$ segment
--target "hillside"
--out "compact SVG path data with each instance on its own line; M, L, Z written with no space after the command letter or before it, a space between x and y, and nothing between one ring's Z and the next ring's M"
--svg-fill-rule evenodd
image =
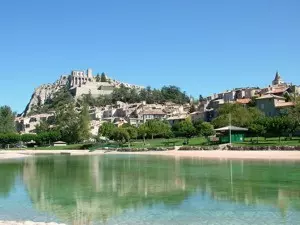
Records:
M33 93L30 100L21 116L25 116L42 107L46 104L52 101L57 93L63 90L67 90L71 95L74 99L78 99L81 95L90 95L94 98L101 96L106 96L112 94L115 89L121 87L125 87L129 89L134 89L138 91L144 87L129 84L108 78L104 73L93 76L91 68L86 71L71 71L71 73L66 75L61 75L59 79L52 84L44 84L36 88Z

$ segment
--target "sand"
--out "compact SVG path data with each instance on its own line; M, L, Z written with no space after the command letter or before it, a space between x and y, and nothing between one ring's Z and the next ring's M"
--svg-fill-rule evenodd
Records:
M66 224L61 224L52 222L50 223L40 222L24 221L1 221L0 219L0 225L64 225Z
M109 152L105 152L105 150L99 150L92 152L87 151L89 150L25 150L15 151L0 150L0 159L5 159L22 158L27 157L38 154L59 154L82 155L92 155L115 154L128 154L151 155L167 156L176 157L194 157L210 159L234 159L265 160L300 160L300 151L237 151L226 151L222 150L202 151L180 151L176 150L166 151L158 151L136 152L119 152L113 151Z

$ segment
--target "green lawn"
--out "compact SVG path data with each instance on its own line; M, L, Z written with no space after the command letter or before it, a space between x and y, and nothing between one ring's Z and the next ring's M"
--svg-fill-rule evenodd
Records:
M249 138L245 138L245 141L241 143L234 143L234 145L239 146L285 146L283 145L290 146L296 146L300 145L300 137L295 137L291 140L285 140L285 138L281 138L281 143L278 138L266 138L260 137L258 143L256 143L257 138L252 138L253 142L251 142L251 138L247 137ZM137 140L132 142L131 145L132 148L166 147L171 147L175 144L177 146L182 146L186 138L173 138L171 139L146 139L146 145L143 144L143 140ZM73 144L65 146L57 146L30 148L26 148L29 150L67 150L84 149L88 149L90 146L87 144ZM194 137L189 140L189 146L201 146L209 144L204 137ZM130 147L126 143L123 147ZM9 150L21 150L17 149L12 148ZM116 143L114 147L117 147ZM95 146L96 147L97 143Z
M245 138L245 141L241 143L236 143L233 145L242 146L285 146L283 145L290 146L296 146L300 145L300 139L299 137L295 137L291 140L286 140L284 139L286 138L282 137L280 143L278 137L271 138L267 138L265 141L265 138L261 137L259 137L258 142L257 144L256 140L257 142L257 138L252 138L253 142L251 142L251 138Z
M137 148L150 147L164 147L173 146L174 144L177 146L182 146L184 142L187 139L183 138L174 138L170 139L146 139L146 145L143 144L143 140L134 141L131 143L131 147ZM192 146L204 145L207 144L207 140L205 138L201 137L194 137L196 138L191 138L189 141L189 145ZM124 147L128 147L127 143Z
M71 150L84 149L84 144L69 144L71 145L63 146L56 146L44 147L28 148L26 149L32 150L36 150L34 149L41 150Z

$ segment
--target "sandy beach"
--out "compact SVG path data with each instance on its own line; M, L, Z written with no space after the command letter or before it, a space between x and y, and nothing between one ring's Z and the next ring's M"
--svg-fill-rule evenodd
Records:
M104 150L99 150L92 152L87 151L89 150L25 150L15 151L0 150L0 159L9 159L29 157L31 156L43 154L53 154L86 155L120 154L124 154L155 155L161 156L180 157L194 157L210 159L232 159L239 160L237 159L260 160L300 160L300 151L226 151L222 150L202 151L180 151L176 150L164 151L158 151L136 152L119 152L115 151L107 152Z
M42 222L24 221L1 221L0 219L0 225L64 225L66 224L61 224L52 222L48 223Z

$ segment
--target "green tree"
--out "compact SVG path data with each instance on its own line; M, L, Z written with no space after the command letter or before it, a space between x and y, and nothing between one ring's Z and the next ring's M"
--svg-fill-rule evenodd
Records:
M77 104L78 102L79 106L83 106L87 104L89 106L95 106L96 104L96 100L92 95L90 91L88 94L84 94L77 100Z
M228 126L229 124L229 115L231 115L231 124L235 126L245 127L249 127L255 120L263 116L263 113L258 110L257 108L251 107L248 108L243 106L239 104L233 104L227 103L220 107L218 111L218 116L214 119L213 119L212 123L216 128L221 127Z
M204 100L204 98L200 93L199 98L199 102L205 101Z
M189 98L186 94L187 93L181 92L180 88L172 85L169 86L166 86L162 87L161 91L164 101L169 101L180 104L187 103L188 103L190 99Z
M41 121L40 123L35 126L35 131L37 134L47 132L51 130L49 123L46 121Z
M197 121L193 124L195 128L197 135L207 137L215 134L215 131L213 125L210 123L201 121L200 119L199 121Z
M36 141L37 139L37 135L35 134L22 134L21 137L21 141L25 142Z
M14 114L9 106L1 106L0 109L0 133L11 133L16 132L15 121L15 112Z
M185 119L187 120L181 121L181 122L176 124L172 127L173 131L177 137L178 136L185 137L187 140L187 144L189 143L189 139L194 136L196 135L196 130L192 123L190 118Z
M116 127L113 123L107 122L105 123L103 123L99 128L99 133L98 131L99 135L100 135L107 138L111 139L114 131L116 128Z
M249 130L249 131L257 137L257 144L259 141L259 136L264 136L266 134L267 130L266 126L262 123L259 123L259 121L256 121L250 125Z
M130 140L130 136L126 129L122 128L115 128L112 135L113 140L117 141L119 144L120 145L124 144Z
M58 131L52 130L54 131L50 131L41 133L38 134L35 140L39 145L49 145L54 142L57 141L59 141L61 138L61 133Z
M292 120L287 116L278 116L274 117L266 117L265 120L266 128L268 133L273 134L273 135L278 137L279 138L279 142L281 142L281 137L285 136L283 135L288 135L294 130L295 124L293 120Z
M288 109L287 117L292 121L293 121L294 127L295 128L293 132L294 132L300 128L300 97L299 97L295 99L295 106Z
M131 143L132 140L137 138L138 134L137 128L133 126L126 124L125 124L121 127L126 130L129 135L129 148Z
M79 114L80 113L76 112L75 107L73 103L70 103L61 108L57 109L56 112L57 129L60 131L62 140L68 143L76 143L80 141L80 131L79 133L80 128L80 124L78 123L79 119Z
M0 144L2 147L6 147L5 146L14 144L18 143L21 139L20 135L16 133L0 133Z
M99 72L96 76L96 82L100 82L101 80L101 76L100 78Z
M104 71L101 75L100 81L103 82L107 82L107 79L105 74Z
M160 133L161 125L161 121L157 120L153 119L155 120L149 120L145 122L147 123L145 123L148 129L148 135L151 136L152 140L154 137L154 136L158 136Z
M143 142L145 146L145 139L148 133L149 133L148 128L149 127L145 124L141 124L138 128L138 135L139 135L143 138Z
M91 128L90 127L90 121L89 108L87 104L84 104L82 108L80 113L79 114L79 139L80 141L87 140L91 137L91 133L90 132Z
M64 87L55 93L52 99L47 99L45 102L44 107L47 107L48 111L50 109L55 109L53 110L60 108L64 108L64 106L69 104L74 103L74 101L73 97L69 91L67 87Z

